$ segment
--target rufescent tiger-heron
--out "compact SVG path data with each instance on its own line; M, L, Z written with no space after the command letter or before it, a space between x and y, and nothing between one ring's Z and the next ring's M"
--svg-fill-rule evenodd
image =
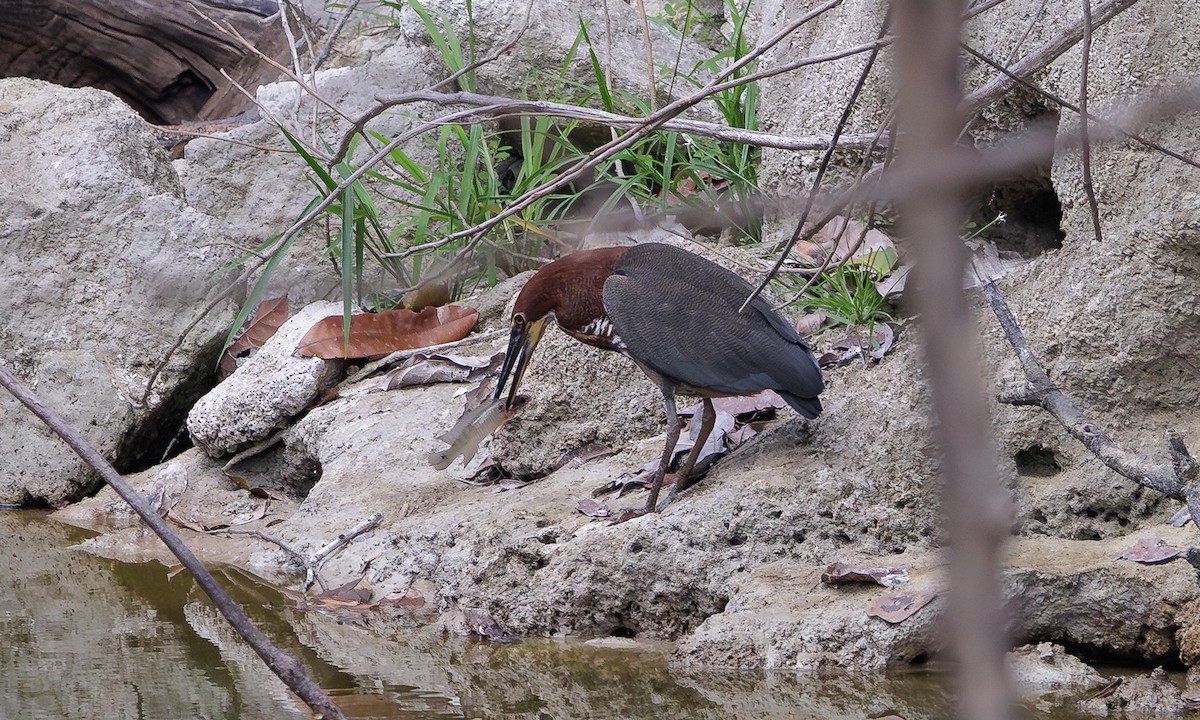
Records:
M821 371L811 349L789 322L760 296L739 313L752 288L734 273L698 255L670 245L649 243L625 247L608 247L574 252L540 268L520 291L514 306L509 344L494 397L500 399L511 375L506 407L512 404L529 361L551 315L564 332L585 344L622 353L636 363L662 391L667 419L667 436L662 459L653 478L645 507L630 516L655 512L661 487L681 430L674 397L677 391L699 396L704 400L700 431L663 507L685 487L717 417L711 398L754 394L768 388L776 392L803 417L816 418L822 409L818 396L824 387Z

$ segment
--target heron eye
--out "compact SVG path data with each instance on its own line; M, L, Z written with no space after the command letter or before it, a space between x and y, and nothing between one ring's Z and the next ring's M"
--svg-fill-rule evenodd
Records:
M525 317L521 314L519 314L514 316L512 321L514 325L524 325L526 321Z

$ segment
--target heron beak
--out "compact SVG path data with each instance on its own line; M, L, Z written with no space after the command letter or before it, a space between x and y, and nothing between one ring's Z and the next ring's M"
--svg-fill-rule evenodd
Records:
M505 404L506 409L512 407L519 386L532 354L543 334L548 316L532 322L513 322L509 343L494 397L498 399L502 396L504 388L511 373L512 381Z

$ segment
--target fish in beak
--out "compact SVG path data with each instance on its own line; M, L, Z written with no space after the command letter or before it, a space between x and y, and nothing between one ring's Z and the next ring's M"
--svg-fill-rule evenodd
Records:
M506 409L512 409L519 386L532 354L543 334L548 316L532 321L527 321L523 315L516 315L513 320L508 347L495 393L493 399L500 398L511 373L512 381L505 404Z

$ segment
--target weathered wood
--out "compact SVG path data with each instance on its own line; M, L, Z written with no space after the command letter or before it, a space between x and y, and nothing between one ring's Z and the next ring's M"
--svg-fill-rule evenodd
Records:
M105 89L122 98L152 123L170 124L228 116L250 109L248 101L230 95L205 107L215 93L229 85L219 71L238 67L243 76L265 78L249 51L198 14L193 5L213 20L231 26L253 44L265 43L279 33L279 24L266 19L278 10L277 3L266 0L207 2L132 0L0 0L0 76L37 78L71 87L87 86Z

